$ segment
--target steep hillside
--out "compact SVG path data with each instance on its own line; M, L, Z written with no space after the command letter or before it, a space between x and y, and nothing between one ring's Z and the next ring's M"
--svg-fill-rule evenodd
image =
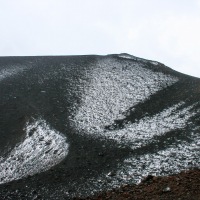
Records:
M0 57L0 177L0 199L31 199L35 198L54 199L64 199L79 196L88 196L100 191L118 187L124 184L137 184L147 175L162 176L179 173L181 170L185 170L200 166L200 79L179 73L158 62L142 59L126 54L102 56L93 55L89 56L26 57Z

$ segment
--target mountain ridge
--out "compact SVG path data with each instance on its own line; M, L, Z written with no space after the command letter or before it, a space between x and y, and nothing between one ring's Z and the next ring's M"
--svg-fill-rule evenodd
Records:
M0 57L0 89L1 93L0 104L0 153L0 197L10 198L14 192L16 199L20 199L21 195L25 195L27 199L31 199L36 195L31 192L36 191L45 198L52 199L60 199L91 195L94 192L120 186L121 184L134 183L140 182L143 177L149 174L158 175L168 175L194 167L199 167L200 144L199 140L200 122L200 79L179 73L156 61L146 60L122 53L103 56L93 55L71 56L9 57ZM46 166L39 163L44 162Z

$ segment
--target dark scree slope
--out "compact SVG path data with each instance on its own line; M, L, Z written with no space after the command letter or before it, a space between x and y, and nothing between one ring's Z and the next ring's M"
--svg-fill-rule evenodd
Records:
M179 73L158 62L143 59L127 54L116 54L105 56L72 56L40 57L0 57L0 199L31 199L35 198L54 199L62 199L90 195L96 192L129 183L139 183L146 175L166 175L178 173L182 170L200 167L200 79Z

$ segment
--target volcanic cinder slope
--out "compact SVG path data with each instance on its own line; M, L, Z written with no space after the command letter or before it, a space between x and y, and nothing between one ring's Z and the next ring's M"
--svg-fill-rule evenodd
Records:
M90 195L96 192L129 183L139 183L143 177L150 175L163 175L176 174L182 170L200 167L200 79L179 73L158 62L142 59L126 54L103 56L68 56L46 57L0 57L0 199L31 199L35 198L54 199L69 199L75 196L83 196Z

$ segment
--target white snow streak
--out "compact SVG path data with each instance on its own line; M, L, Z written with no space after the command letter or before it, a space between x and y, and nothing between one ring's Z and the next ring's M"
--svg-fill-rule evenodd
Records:
M53 166L59 163L66 157L68 153L68 149L69 145L68 144L65 137L55 130L51 129L45 121L40 119L41 120L35 121L32 123L28 123L25 129L27 134L25 140L20 144L14 148L8 156L4 159L0 158L0 184L12 181L13 180L20 179L29 175L33 175L49 169Z
M171 131L184 129L190 122L191 118L196 115L198 111L194 111L195 104L188 106L183 102L175 104L150 117L147 116L134 123L125 125L122 129L109 131L105 131L105 126L113 124L115 120L124 118L130 108L134 111L134 107L139 103L144 101L157 92L175 83L179 80L175 77L152 71L142 67L142 64L135 64L128 61L123 61L123 66L112 60L107 59L98 63L97 68L93 69L89 84L84 86L85 90L82 97L82 101L80 106L72 119L75 126L80 133L82 132L98 138L102 138L111 139L117 141L119 145L124 144L129 146L134 150L145 146L154 142L159 142L159 137ZM110 189L123 183L133 182L138 183L141 179L149 174L158 175L167 175L171 173L177 173L189 167L199 166L200 162L200 135L191 133L191 142L179 141L178 147L173 143L163 150L160 150L155 153L151 153L130 157L118 166L116 175L112 178L103 173L99 178L99 180L109 179ZM101 183L94 180L93 185L96 184L101 188ZM158 63L151 63L156 65Z
M144 176L145 177L150 174L156 176L174 174L179 173L180 171L188 169L192 167L199 167L200 163L200 134L196 134L191 136L192 142L184 142L184 141L180 144L176 146L171 144L167 149L159 151L155 153L151 154L147 154L140 156L130 158L125 160L123 166L119 169L117 173L117 177L126 180L134 180L138 184Z
M11 77L25 70L27 68L24 66L16 66L14 67L13 65L13 67L6 69L4 69L0 70L0 81L1 81L9 77Z
M105 59L107 60L101 61L97 64L95 69L92 69L91 79L88 85L85 85L85 92L83 93L81 105L79 107L74 117L74 124L75 128L81 131L83 130L89 134L95 135L93 134L100 135L106 125L113 124L114 120L124 118L127 110L148 98L153 94L162 89L173 84L179 80L175 77L174 77L157 72L157 73L143 67L139 64L127 62L124 61L124 65L119 64L118 62L114 62L113 59Z
M119 53L118 57L128 59L136 60L137 61L141 61L147 63L149 62L150 63L154 65L158 65L159 63L156 61L147 60L142 58L135 57L135 56L124 53L120 54Z
M152 117L145 117L135 123L127 125L122 129L121 130L113 131L106 132L107 137L109 137L115 140L116 140L120 143L129 143L133 149L140 148L138 147L144 146L148 143L152 142L152 138L155 136L165 135L164 134L170 131L184 128L187 124L187 122L190 118L196 114L195 112L190 112L194 105L178 110L180 106L184 105L183 101L180 103L175 105L167 109L166 109ZM179 117L182 116L182 118Z
M135 59L133 60L141 59L137 57L135 57L135 56L124 53L120 54L118 54L118 58L119 57L127 59Z
M102 183L108 182L107 188L113 188L123 184L132 183L138 183L145 177L149 175L159 176L163 176L173 174L180 173L180 171L189 169L195 167L199 167L200 163L200 136L199 132L192 132L198 130L199 127L197 127L189 133L187 133L188 141L180 140L176 140L175 142L171 142L167 147L162 150L156 151L156 144L150 148L156 153L142 153L138 155L129 156L129 158L125 159L123 163L119 164L116 170L115 176L110 177L105 174L100 175L98 179L100 182L95 180L91 180L91 183L99 188L103 187ZM138 122L127 126L122 130L116 130L104 133L105 135L117 141L121 144L127 144L134 150L148 144L157 141L152 137L156 136L163 135L168 132L173 130L182 129L186 127L191 117L196 115L200 110L192 110L196 104L186 107L185 108L185 103L181 102L157 114L152 117L145 117ZM164 143L168 143L165 140Z

